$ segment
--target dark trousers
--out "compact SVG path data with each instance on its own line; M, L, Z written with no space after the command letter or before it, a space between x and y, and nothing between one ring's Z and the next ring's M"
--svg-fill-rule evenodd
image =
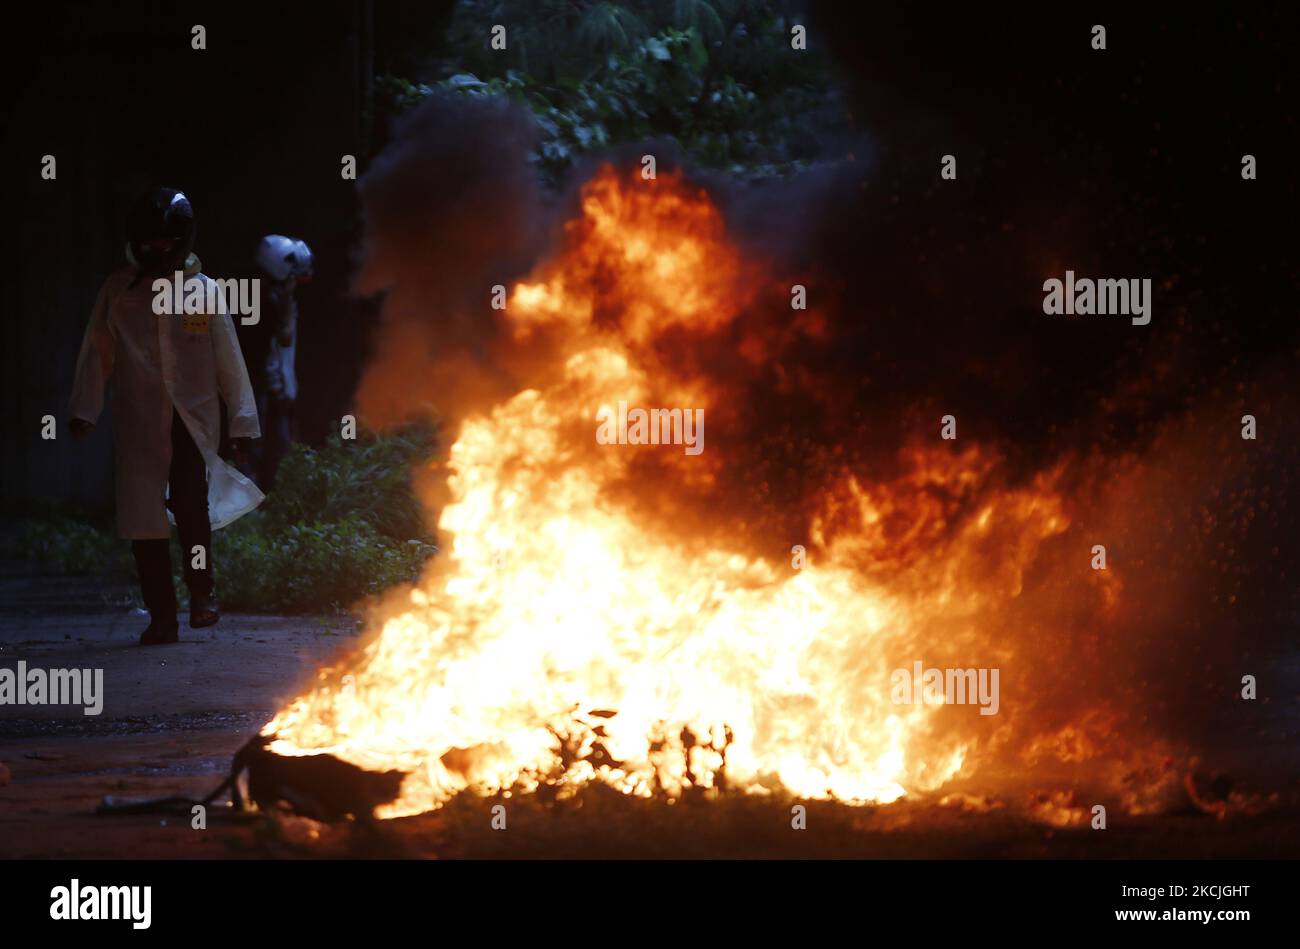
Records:
M214 583L212 563L211 534L207 497L206 464L178 413L174 413L171 436L172 455L169 473L169 496L167 504L176 521L182 552L185 581L192 598L211 594ZM177 623L177 603L172 578L169 539L132 540L132 549L136 563L144 601L154 625L174 627ZM197 570L192 567L195 545L204 547L205 569Z
M293 421L295 402L262 392L258 398L262 438L256 443L256 475L253 479L264 492L268 493L273 489L279 465L292 442Z

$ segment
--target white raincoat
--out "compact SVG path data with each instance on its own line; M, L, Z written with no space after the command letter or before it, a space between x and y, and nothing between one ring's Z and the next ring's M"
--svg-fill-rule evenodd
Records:
M119 534L128 539L166 538L171 534L165 504L170 468L173 407L179 414L207 464L209 516L214 528L221 528L256 507L265 497L255 485L217 455L220 436L219 396L227 405L231 438L260 436L256 404L231 318L223 304L214 315L155 315L152 279L142 278L133 289L127 289L138 271L127 265L109 275L102 286L89 321L78 358L70 407L70 417L95 423L102 411L106 386L111 380L114 402L116 509ZM186 260L185 277L207 282L196 255Z

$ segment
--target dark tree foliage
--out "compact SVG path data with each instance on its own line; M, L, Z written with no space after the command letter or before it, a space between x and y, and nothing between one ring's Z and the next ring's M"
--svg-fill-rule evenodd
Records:
M456 7L442 44L421 59L413 53L400 57L412 74L381 76L376 85L381 109L390 115L404 111L439 87L470 95L504 95L528 105L544 132L537 159L547 179L554 181L578 155L620 143L654 138L675 140L695 161L739 175L760 176L789 173L822 156L828 137L847 125L826 58L811 40L805 50L792 48L792 27L808 22L796 6L771 0L696 0L609 2L559 2L555 0L467 0ZM506 49L492 48L493 27L504 26Z

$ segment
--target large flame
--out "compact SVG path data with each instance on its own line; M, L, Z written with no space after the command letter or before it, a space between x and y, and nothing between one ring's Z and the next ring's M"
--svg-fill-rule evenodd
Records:
M572 789L596 779L634 795L680 794L688 785L876 803L939 787L961 772L979 738L976 710L892 703L889 673L918 661L962 666L1015 664L1016 643L992 626L1046 540L1069 526L1050 471L1027 486L1004 487L996 454L934 440L906 445L896 471L883 479L845 470L817 500L806 537L779 538L762 554L686 523L671 501L674 488L708 493L717 477L728 409L705 375L665 364L656 343L681 330L704 334L729 326L764 288L758 269L728 241L720 214L707 196L671 175L650 183L605 169L588 183L558 252L511 290L503 319L516 342L537 341L539 382L461 420L445 464L447 498L438 526L449 542L419 585L375 617L373 635L357 653L331 668L266 726L274 752L291 755L327 752L364 767L408 772L399 801L379 812L385 818L427 811L464 789ZM702 409L710 427L702 454L688 456L679 445L597 445L597 411L622 401L635 406ZM818 334L816 311L795 311L781 333ZM743 359L765 359L771 343L757 336L738 347ZM639 471L655 475L638 502L632 499Z

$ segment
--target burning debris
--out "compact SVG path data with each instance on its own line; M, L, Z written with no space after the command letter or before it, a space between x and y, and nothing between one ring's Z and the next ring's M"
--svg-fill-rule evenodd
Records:
M723 781L742 789L785 787L807 795L863 801L895 800L906 788L938 784L959 769L964 749L958 740L930 737L938 761L908 755L908 745L927 735L934 708L891 706L887 691L869 688L864 659L903 649L919 606L896 592L858 583L851 562L858 549L835 535L847 511L824 513L811 527L825 561L816 569L796 572L723 542L688 545L677 530L658 531L624 494L643 464L691 492L707 492L719 470L682 455L651 457L599 444L593 435L597 410L629 396L644 404L687 404L725 416L731 411L705 383L659 364L654 348L661 335L703 323L717 331L741 314L744 297L732 293L744 267L708 197L675 175L644 187L608 167L588 185L559 257L517 286L505 312L510 333L522 346L560 327L550 346L549 384L523 389L483 414L464 418L448 459L450 498L439 525L456 536L451 551L347 669L356 684L343 691L326 684L300 698L266 727L270 750L284 756L327 752L365 768L395 768L409 774L399 801L382 816L423 811L465 788L535 787L559 767L569 784L601 779L630 794L677 793ZM1065 525L1047 498L1006 514L1045 538ZM836 504L855 504L859 519L875 515L866 493L849 477ZM964 477L948 460L918 453L934 477ZM573 708L618 710L595 726L570 715ZM502 547L511 551L505 566L493 553Z
M297 816L325 823L351 819L364 823L373 819L375 808L392 803L397 797L404 775L398 771L376 772L364 770L327 754L287 757L272 754L265 749L269 739L256 735L235 755L229 775L222 783L204 798L197 800L180 796L140 801L120 801L107 796L98 809L100 815L123 815L149 813L174 813L188 817L194 807L208 808L228 793L230 800L228 812L218 809L217 814L238 817L254 816L252 803L261 814L273 814L285 808ZM246 781L247 797L241 787L241 781Z
M1190 541L1173 514L1234 476L1234 454L1186 479L1189 458L1205 456L1194 421L1164 424L1142 455L1069 452L1036 459L993 438L944 440L911 411L912 435L896 439L844 405L856 404L851 372L832 369L839 340L862 316L842 299L790 307L800 275L733 236L721 207L735 203L670 170L653 179L611 163L595 169L569 202L561 202L549 250L510 233L546 232L515 168L477 175L435 135L437 108L428 106L364 186L371 239L360 285L386 290L386 329L360 390L361 409L373 424L397 423L436 407L452 443L420 478L448 545L415 588L394 593L373 615L369 641L329 669L264 727L265 755L301 761L325 756L374 774L405 775L393 800L366 791L380 818L425 813L466 789L564 794L596 781L629 795L677 797L706 789L883 804L993 771L1108 760L1109 793L1137 812L1166 797L1167 775L1145 764L1180 756L1134 697L1150 640L1143 630L1180 623L1179 598L1201 574L1184 561L1174 579L1154 574L1157 557ZM602 422L624 405L681 407L708 417L711 450L698 455L599 436ZM891 700L890 671L914 668L922 657L940 668L987 671L1002 693L978 712L948 703ZM418 254L452 244L449 229L470 229L464 279ZM1050 823L1077 823L1073 796L1050 792L1036 806ZM1095 535L1147 557L1088 564ZM484 117L451 105L470 142L480 140ZM1128 606L1127 585L1167 590L1161 601ZM511 274L505 308L487 306L499 273ZM484 203L503 212L485 232L474 220ZM508 212L491 194L500 179L514 196ZM341 813L339 803L303 798L320 813ZM1111 638L1099 641L1095 618L1104 617Z
M246 769L248 778L248 796L263 812L271 812L281 805L287 805L297 815L323 822L331 822L350 817L359 820L369 820L377 807L389 804L396 799L404 775L398 771L375 772L367 771L327 754L288 758L272 754L265 749L266 739L259 736L248 743L235 758L232 772L236 779L231 785L232 800L237 810L245 807L236 777Z

